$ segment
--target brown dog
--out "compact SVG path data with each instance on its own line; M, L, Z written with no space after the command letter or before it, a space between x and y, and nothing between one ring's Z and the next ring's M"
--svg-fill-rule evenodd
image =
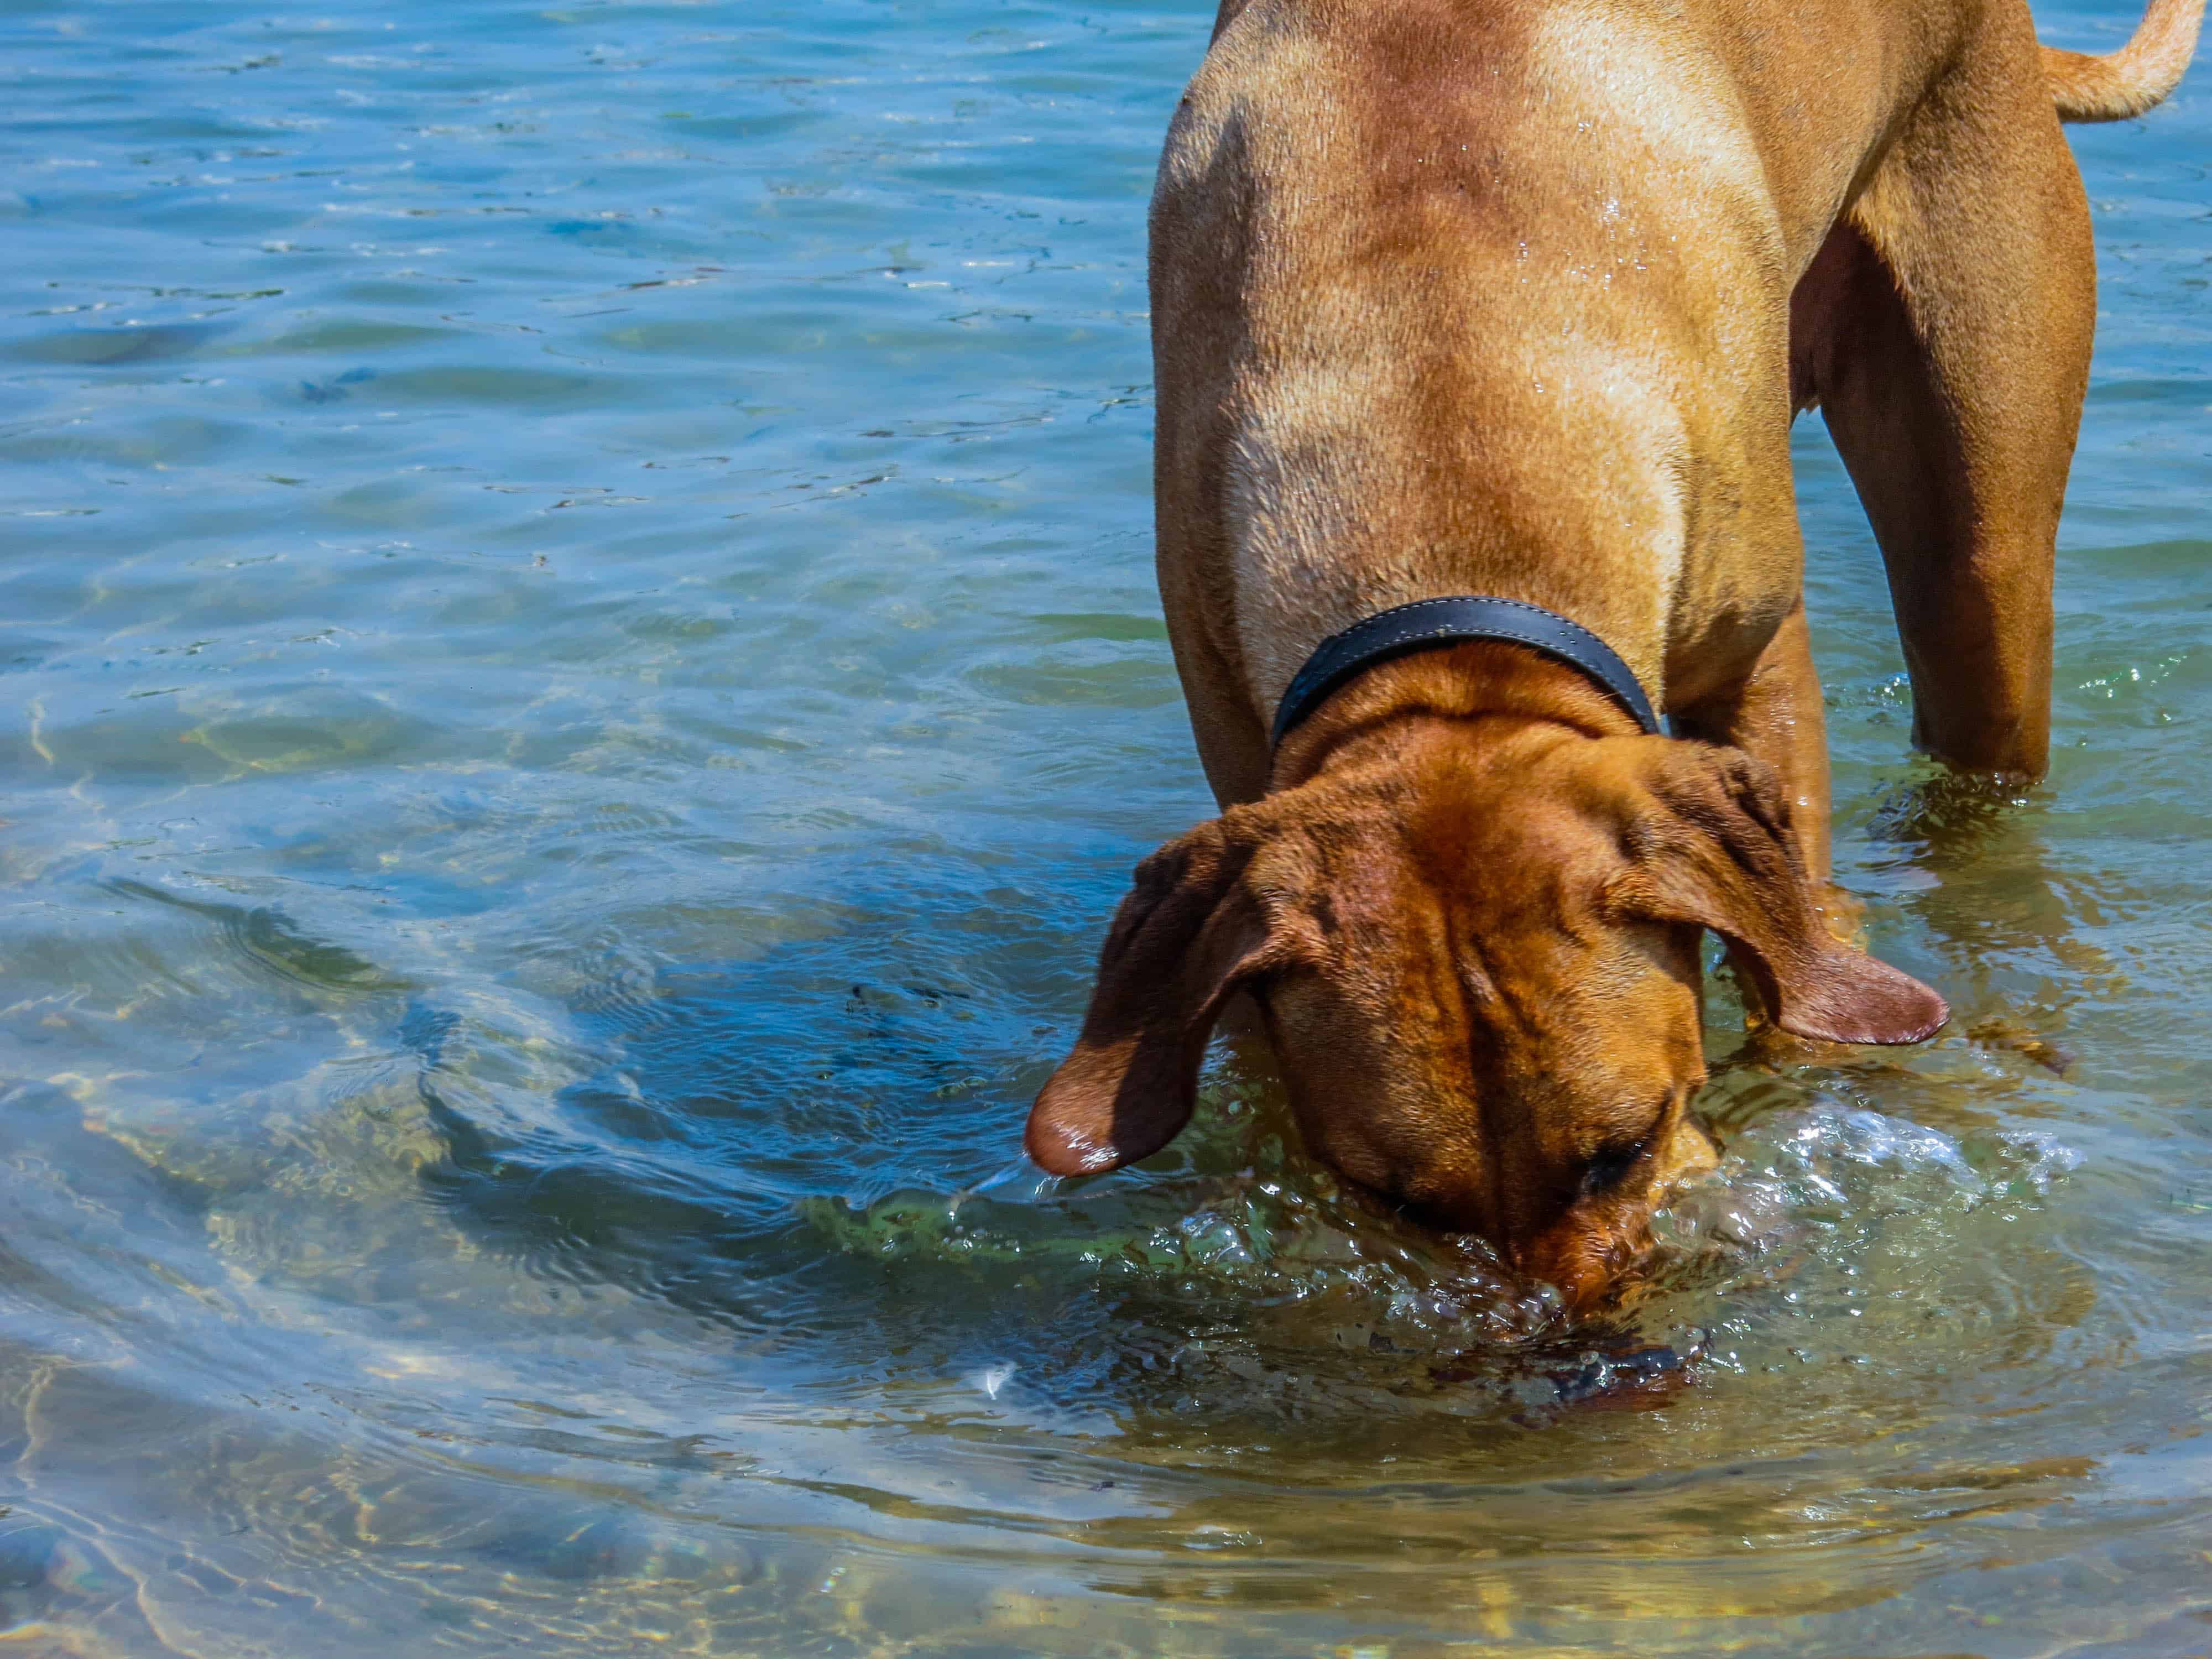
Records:
M2018 0L1230 0L1170 133L1152 210L1159 581L1201 757L1224 812L1146 860L1111 928L1080 1042L1036 1098L1026 1144L1048 1171L1092 1173L1152 1153L1188 1121L1206 1037L1232 991L1257 1000L1309 1146L1338 1170L1443 1227L1484 1234L1523 1270L1588 1307L1642 1250L1657 1192L1711 1152L1686 1108L1702 1081L1700 940L1717 931L1783 1030L1834 1042L1912 1042L1946 1018L1929 989L1835 940L1826 923L1828 799L1821 701L1808 644L1787 431L1797 410L1821 407L1883 548L1915 696L1917 741L1959 768L2036 775L2046 762L2054 534L2087 378L2094 271L2084 192L2058 121L2136 115L2172 89L2192 53L2203 0L2156 0L2128 49L2106 59L2042 49ZM1610 643L1685 738L1651 737L1579 671L1516 644L1481 640L1397 658L1355 677L1271 750L1269 724L1291 678L1325 636L1408 600L1465 593L1516 598L1571 618Z

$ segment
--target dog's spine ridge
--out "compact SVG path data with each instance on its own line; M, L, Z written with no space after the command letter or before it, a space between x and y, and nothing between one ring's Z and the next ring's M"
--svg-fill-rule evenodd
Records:
M2136 118L2161 101L2178 86L2194 54L2206 0L2153 0L2138 28L2125 47L2111 55L2097 56L2045 46L2043 50L2044 70L2061 120L2071 122L2105 122Z

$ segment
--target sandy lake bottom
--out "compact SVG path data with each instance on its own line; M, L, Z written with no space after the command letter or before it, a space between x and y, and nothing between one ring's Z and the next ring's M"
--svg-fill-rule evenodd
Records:
M2075 132L2101 240L2100 345L2061 550L2055 769L2017 799L1948 783L1908 750L1909 698L1870 538L1818 420L1796 429L1812 600L1837 755L1839 865L1885 954L1945 990L1958 1017L1924 1048L1771 1062L1735 1054L1731 1010L1712 1010L1723 1169L1668 1221L1674 1263L1632 1334L1689 1358L1694 1381L1652 1410L1562 1409L1560 1385L1611 1361L1455 1251L1341 1194L1300 1151L1263 1066L1221 1053L1192 1134L1140 1171L1063 1190L1018 1164L1020 1115L1079 1018L1098 935L1136 858L1208 812L1152 587L1143 209L1160 134L1211 15L1120 0L754 0L749 4L73 6L26 0L0 20L9 94L0 168L0 1648L46 1655L1476 1656L2212 1654L2212 82L2137 124ZM2046 39L2109 50L2135 18L2124 3L2043 8Z

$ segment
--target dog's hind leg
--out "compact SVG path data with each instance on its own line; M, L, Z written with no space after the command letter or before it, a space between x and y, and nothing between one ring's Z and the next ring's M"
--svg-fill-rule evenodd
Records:
M2094 252L2083 187L2049 100L2025 9L1992 7L1961 64L1916 113L1799 286L1793 307L1793 388L1801 406L1817 401L1858 490L1883 553L1915 702L1914 738L1939 758L1964 769L2039 776L2047 763L2054 540L2086 387L2094 313Z

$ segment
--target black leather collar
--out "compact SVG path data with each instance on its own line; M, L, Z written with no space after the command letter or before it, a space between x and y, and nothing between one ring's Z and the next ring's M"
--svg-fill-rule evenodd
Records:
M1625 708L1649 735L1662 735L1662 727L1635 674L1600 637L1565 617L1527 602L1490 597L1452 597L1419 600L1370 616L1322 642L1295 677L1279 703L1271 742L1275 747L1331 693L1366 669L1398 656L1469 641L1503 640L1528 647L1579 669Z

